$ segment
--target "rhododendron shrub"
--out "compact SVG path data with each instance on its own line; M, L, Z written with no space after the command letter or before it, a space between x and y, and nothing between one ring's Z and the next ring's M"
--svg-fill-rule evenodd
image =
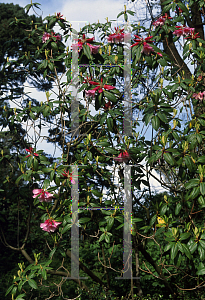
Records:
M37 50L32 54L26 53L13 61L7 60L1 72L17 67L30 80L37 80L32 71L34 64L42 73L44 79L55 81L55 89L46 90L44 98L28 102L26 98L22 105L12 110L5 106L3 110L4 119L12 126L28 122L24 152L17 155L18 172L13 172L4 179L3 185L15 184L17 196L15 206L19 210L18 199L25 203L26 230L19 233L17 246L8 243L5 224L1 232L4 244L12 250L18 251L29 265L26 269L21 267L9 290L14 298L25 288L39 289L43 286L47 287L47 299L58 292L58 297L78 297L82 291L74 292L78 285L90 294L81 299L96 298L93 288L97 290L98 296L108 298L112 296L119 300L122 296L127 299L134 294L133 286L137 287L138 295L147 294L146 276L150 276L150 287L158 286L165 298L176 299L183 290L195 290L203 284L205 249L204 216L205 174L205 158L204 147L205 131L204 84L205 56L203 24L204 1L190 1L188 8L185 1L161 1L164 7L159 15L153 16L148 29L135 20L131 27L128 21L130 15L136 18L135 13L126 9L118 15L126 21L114 29L112 22L87 24L77 34L70 23L63 18L61 14L46 17L41 25L31 24L30 36ZM123 241L129 233L132 239L132 264L125 261L123 271ZM120 289L115 276L124 276L127 267L134 278L130 287L123 279ZM58 153L51 155L45 154L40 140L47 141ZM55 292L50 290L47 274L55 277ZM74 276L73 265L79 260L79 275ZM130 196L132 200L131 212L125 211ZM1 157L2 164L9 160L3 150ZM163 188L163 193L153 191L156 184ZM129 125L132 131L129 136L123 134ZM59 61L63 62L64 70L59 70L57 66ZM29 237L36 240L31 250ZM81 282L77 279L88 275L89 279ZM65 42L70 39L72 47L66 47ZM41 258L31 251L44 253ZM11 92L16 96L21 92L15 89ZM31 133L33 129L33 141L28 143ZM29 73L24 71L25 66L29 68ZM126 265L132 265L132 272ZM163 219L163 227L158 221ZM99 39L93 37L99 33ZM192 13L197 12L197 19ZM34 206L38 213L33 213Z

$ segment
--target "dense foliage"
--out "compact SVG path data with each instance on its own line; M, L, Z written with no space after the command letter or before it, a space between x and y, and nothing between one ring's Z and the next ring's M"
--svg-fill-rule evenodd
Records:
M9 283L6 297L14 299L69 299L77 297L81 299L134 299L145 296L154 299L203 299L205 246L205 226L204 222L205 194L204 142L205 132L205 99L204 80L205 76L204 1L184 1L160 0L161 15L152 18L149 28L137 22L129 23L129 17L135 16L134 12L126 9L117 16L125 19L124 27L113 29L111 21L86 25L77 33L59 12L53 16L47 16L42 22L30 21L29 35L18 38L25 43L21 54L15 53L15 57L6 59L1 69L1 75L6 74L1 99L6 103L1 112L4 127L9 126L10 132L1 131L1 163L0 206L1 236L2 246L9 251L8 265L15 260L18 265ZM132 279L115 279L124 276L127 267L125 260L123 269L123 240L132 233ZM23 93L23 83L27 80L33 85L41 82L45 95L45 99L32 99ZM72 249L79 243L79 279L72 276L72 264L76 259ZM128 86L128 96L132 86L132 103L133 121L126 119L127 100L124 85ZM48 143L58 149L58 155L50 156L41 147L40 138L46 139ZM132 216L123 208L131 188L132 206ZM16 18L10 26L24 30L25 22ZM153 178L164 188L164 192L154 192L152 186ZM24 79L9 89L9 85L18 78L18 73ZM129 71L132 80L130 86L123 80ZM11 109L7 100L18 101L19 105ZM149 135L145 137L140 121L149 129ZM72 233L80 231L77 244L72 239ZM124 135L126 125L131 127L130 135ZM183 111L188 115L185 122L180 118ZM38 3L26 5L27 12ZM71 39L73 45L69 48L65 42ZM74 203L79 196L78 211ZM32 49L27 52L26 45ZM80 99L76 99L75 90ZM7 261L7 254L2 258Z

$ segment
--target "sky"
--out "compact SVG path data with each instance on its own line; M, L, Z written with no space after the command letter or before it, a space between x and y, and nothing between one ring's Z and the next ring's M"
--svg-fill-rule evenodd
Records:
M104 23L106 22L106 18L108 17L108 20L117 20L117 14L118 15L122 11L124 11L124 4L128 4L126 0L69 0L71 1L63 0L45 0L41 1L37 0L33 0L33 3L37 2L41 4L40 6L41 10L36 9L36 12L41 15L43 18L50 14L51 15L60 12L67 21L71 22L72 26L77 30L81 28L87 23L93 23L98 21ZM39 139L37 151L38 150L44 149L45 152L54 155L54 147L47 143L45 139ZM27 83L25 86L25 92L32 92L31 97L38 99L45 99L45 93L30 88ZM127 8L135 11L136 14L134 19L136 23L138 21L140 4L143 0L136 0L134 4L130 3ZM24 7L28 4L30 4L30 0L16 0L10 1L0 1L0 3L11 3L21 5L19 6ZM151 184L157 189L160 189L160 185L155 180L151 180ZM60 152L57 148L54 156L60 156ZM32 8L28 14L34 14ZM123 16L118 19L119 20L123 21ZM28 133L32 135L32 129ZM157 175L154 171L155 175Z
M107 16L109 20L112 19L116 19L117 14L123 10L124 10L124 0L68 0L70 1L64 0L45 0L41 1L37 0L33 0L33 3L37 2L41 4L41 8L44 17L50 14L52 15L56 12L61 12L68 21L87 21L91 23L98 21L104 22ZM0 1L0 3L11 3L21 5L19 6L24 7L28 4L30 4L30 0L16 0L10 1Z

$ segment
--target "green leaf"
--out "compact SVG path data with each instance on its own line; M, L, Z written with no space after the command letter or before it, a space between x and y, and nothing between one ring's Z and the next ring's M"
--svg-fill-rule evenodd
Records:
M61 232L63 234L69 230L72 226L72 224L67 224L63 229Z
M159 116L154 116L152 119L152 124L153 128L157 131L160 125L160 121L158 117Z
M163 1L161 5L166 5L173 2L171 1L173 0L168 0L164 2Z
M201 245L198 246L198 251L200 258L201 261L203 261L205 257L205 252L203 248L202 249Z
M189 14L189 10L187 8L183 3L179 1L178 3L177 1L177 4L182 10L184 12L188 15Z
M88 45L84 44L83 47L84 54L85 54L90 61L92 58L90 47Z
M121 12L117 15L117 19L118 18L125 13L123 12L125 11Z
M193 161L192 160L189 156L185 156L184 158L186 166L187 166L190 172L192 172L194 167L193 165Z
M132 221L132 223L140 222L144 220L140 218L133 218Z
M182 233L180 236L180 241L186 240L186 239L190 237L191 234L188 232L184 232L186 233Z
M97 190L93 189L92 191L91 189L91 193L96 196L98 197L102 197L102 193Z
M87 157L91 162L93 158L92 155L92 154L89 150L86 154Z
M157 114L159 118L160 118L162 122L167 123L168 121L166 115L164 113L158 112Z
M124 13L124 19L126 23L128 19L127 13Z
M105 237L105 233L104 233L100 236L99 241L99 242L103 241Z
M200 239L199 242L201 246L201 247L205 249L205 241L204 241Z
M190 259L191 259L191 253L187 245L183 244L182 244L184 251L185 255Z
M205 182L201 182L200 185L200 191L202 195L205 195Z
M134 49L136 57L135 60L135 64L137 64L139 62L142 55L143 45L140 45L139 47L139 45Z
M200 191L199 187L194 187L192 191L189 196L189 200L190 198L191 200L197 197Z
M32 279L29 278L28 281L29 284L32 288L37 289L38 289L37 283Z
M25 296L25 292L24 294L21 294L17 296L16 300L25 300L23 297Z
M171 91L174 92L179 88L179 84L174 84Z
M205 273L205 268L201 269L195 273L197 274L195 275L201 276L199 275L204 275Z
M90 221L92 219L88 217L84 217L79 219L79 223L86 223Z
M170 154L171 153L164 153L163 156L167 163L171 165L174 165L175 163L174 159L173 158Z
M172 244L171 251L171 258L173 261L176 256L178 252L178 247L176 242L173 246Z
M201 180L194 178L196 179L192 179L187 183L185 184L185 188L188 189L198 186L198 185L200 181Z
M103 125L107 117L107 114L105 112L104 116L103 114L100 120L100 124Z
M112 227L114 223L114 217L109 217L107 220L107 230L109 231Z
M178 203L175 208L175 215L178 215L181 210L182 206L181 203Z
M106 234L105 236L105 240L108 244L110 241L110 236Z
M109 100L113 102L113 103L117 103L117 99L114 94L105 90L104 91L105 98L106 96L108 99Z
M44 180L43 188L46 189L47 189L50 184L50 181L47 179Z
M167 209L167 205L168 204L164 203L161 208L160 211L160 215L162 216L166 213Z
M50 252L49 257L50 258L53 256L57 249L58 248L52 248L54 249Z
M172 246L172 244L170 243L168 244L166 244L164 248L164 252L167 252Z
M42 273L41 271L42 276L44 279L45 281L47 278L47 273L45 269L42 269Z
M109 117L107 120L107 122L108 130L112 132L113 130L113 118Z
M13 289L14 285L11 285L7 290L5 296L7 296L9 292Z
M157 216L158 215L154 215L151 219L150 222L150 226L151 226L156 222Z
M194 253L198 246L198 243L194 242L190 245L192 246L189 246L189 249L192 255Z
M201 163L205 163L205 156L202 156L198 158L197 162Z

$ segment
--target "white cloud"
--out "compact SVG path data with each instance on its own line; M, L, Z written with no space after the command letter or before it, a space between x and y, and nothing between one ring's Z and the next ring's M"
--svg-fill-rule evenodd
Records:
M99 22L106 22L106 18L107 16L109 20L113 19L117 19L117 14L123 10L124 10L124 2L123 0L119 1L101 0L91 1L74 0L76 1L66 1L62 7L62 12L68 21L87 21L91 23L97 22L99 19ZM85 24L82 23L83 27Z

